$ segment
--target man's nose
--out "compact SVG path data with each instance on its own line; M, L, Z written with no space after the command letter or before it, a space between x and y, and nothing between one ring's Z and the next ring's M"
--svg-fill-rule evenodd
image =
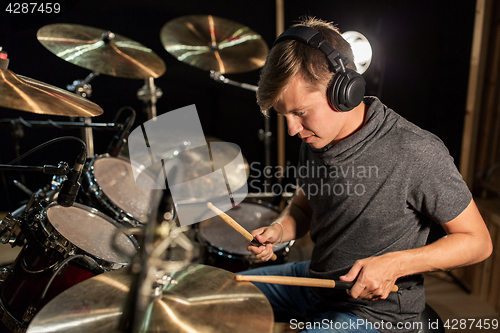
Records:
M287 121L288 133L290 136L294 136L300 132L303 128L302 123L301 125L300 119L292 115L286 118Z

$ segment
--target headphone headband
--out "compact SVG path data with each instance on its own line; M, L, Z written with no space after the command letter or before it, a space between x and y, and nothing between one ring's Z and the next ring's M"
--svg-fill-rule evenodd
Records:
M312 28L304 26L295 26L285 31L277 38L273 44L273 46L282 41L291 39L299 41L323 52L331 65L334 73L340 72L345 74L345 67L349 62L350 60L335 49L328 43L323 35L318 31Z

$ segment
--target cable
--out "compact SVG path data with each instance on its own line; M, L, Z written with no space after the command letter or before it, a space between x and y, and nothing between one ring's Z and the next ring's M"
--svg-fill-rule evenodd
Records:
M37 310L45 297L52 283L55 278L69 262L75 259L80 258L84 258L91 259L98 267L99 265L94 259L89 256L82 254L79 254L68 257L61 262L59 267L55 270L47 284L40 298L37 306Z
M85 149L86 151L86 145L84 141L78 138L69 136L64 136L66 137L62 137L50 140L32 149L15 159L8 163L7 164L7 165L11 165L19 161L37 151L49 145L60 141L67 140L72 140L79 141L82 145L82 150Z

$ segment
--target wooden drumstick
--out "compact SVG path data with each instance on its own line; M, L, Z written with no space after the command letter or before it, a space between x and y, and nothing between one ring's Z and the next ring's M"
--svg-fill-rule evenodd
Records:
M354 284L354 282L349 282L336 280L313 278L294 277L284 276L253 275L236 275L236 281L256 282L276 284L297 286L318 287L329 288L350 289ZM399 287L395 284L390 292L397 292Z
M233 219L228 215L216 207L210 202L207 203L208 208L209 208L214 212L224 221L240 234L248 241L253 245L258 246L265 246L256 239L255 240L254 236L240 225ZM271 260L276 260L277 258L276 254L273 253Z

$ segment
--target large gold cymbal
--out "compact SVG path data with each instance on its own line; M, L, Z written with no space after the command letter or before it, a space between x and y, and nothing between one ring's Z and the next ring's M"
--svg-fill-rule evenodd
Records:
M135 41L109 31L76 24L52 24L40 28L37 33L37 37L41 44L57 56L76 65L102 74L125 78L144 79L151 77L158 78L165 72L166 66L162 59L155 54L152 50Z
M61 116L73 116L90 117L97 116L103 113L103 109L96 104L76 94L67 91L21 75L17 75L7 69L0 69L0 106L7 108L14 109L36 113Z
M274 318L271 306L265 297L252 283L236 281L235 274L218 268L202 265L193 265L172 275L172 283L164 287L154 301L147 307L143 322L138 332L167 332L178 333L183 332L216 333L272 333ZM27 333L71 332L76 333L119 333L118 326L126 297L129 292L132 279L125 269L101 274L76 285L57 296L41 309L29 325Z
M239 73L253 70L263 66L269 50L267 45L260 35L245 26L230 20L210 15L190 15L177 18L166 23L162 28L160 34L161 41L167 51L179 60L192 66L208 71L212 70L224 73Z

